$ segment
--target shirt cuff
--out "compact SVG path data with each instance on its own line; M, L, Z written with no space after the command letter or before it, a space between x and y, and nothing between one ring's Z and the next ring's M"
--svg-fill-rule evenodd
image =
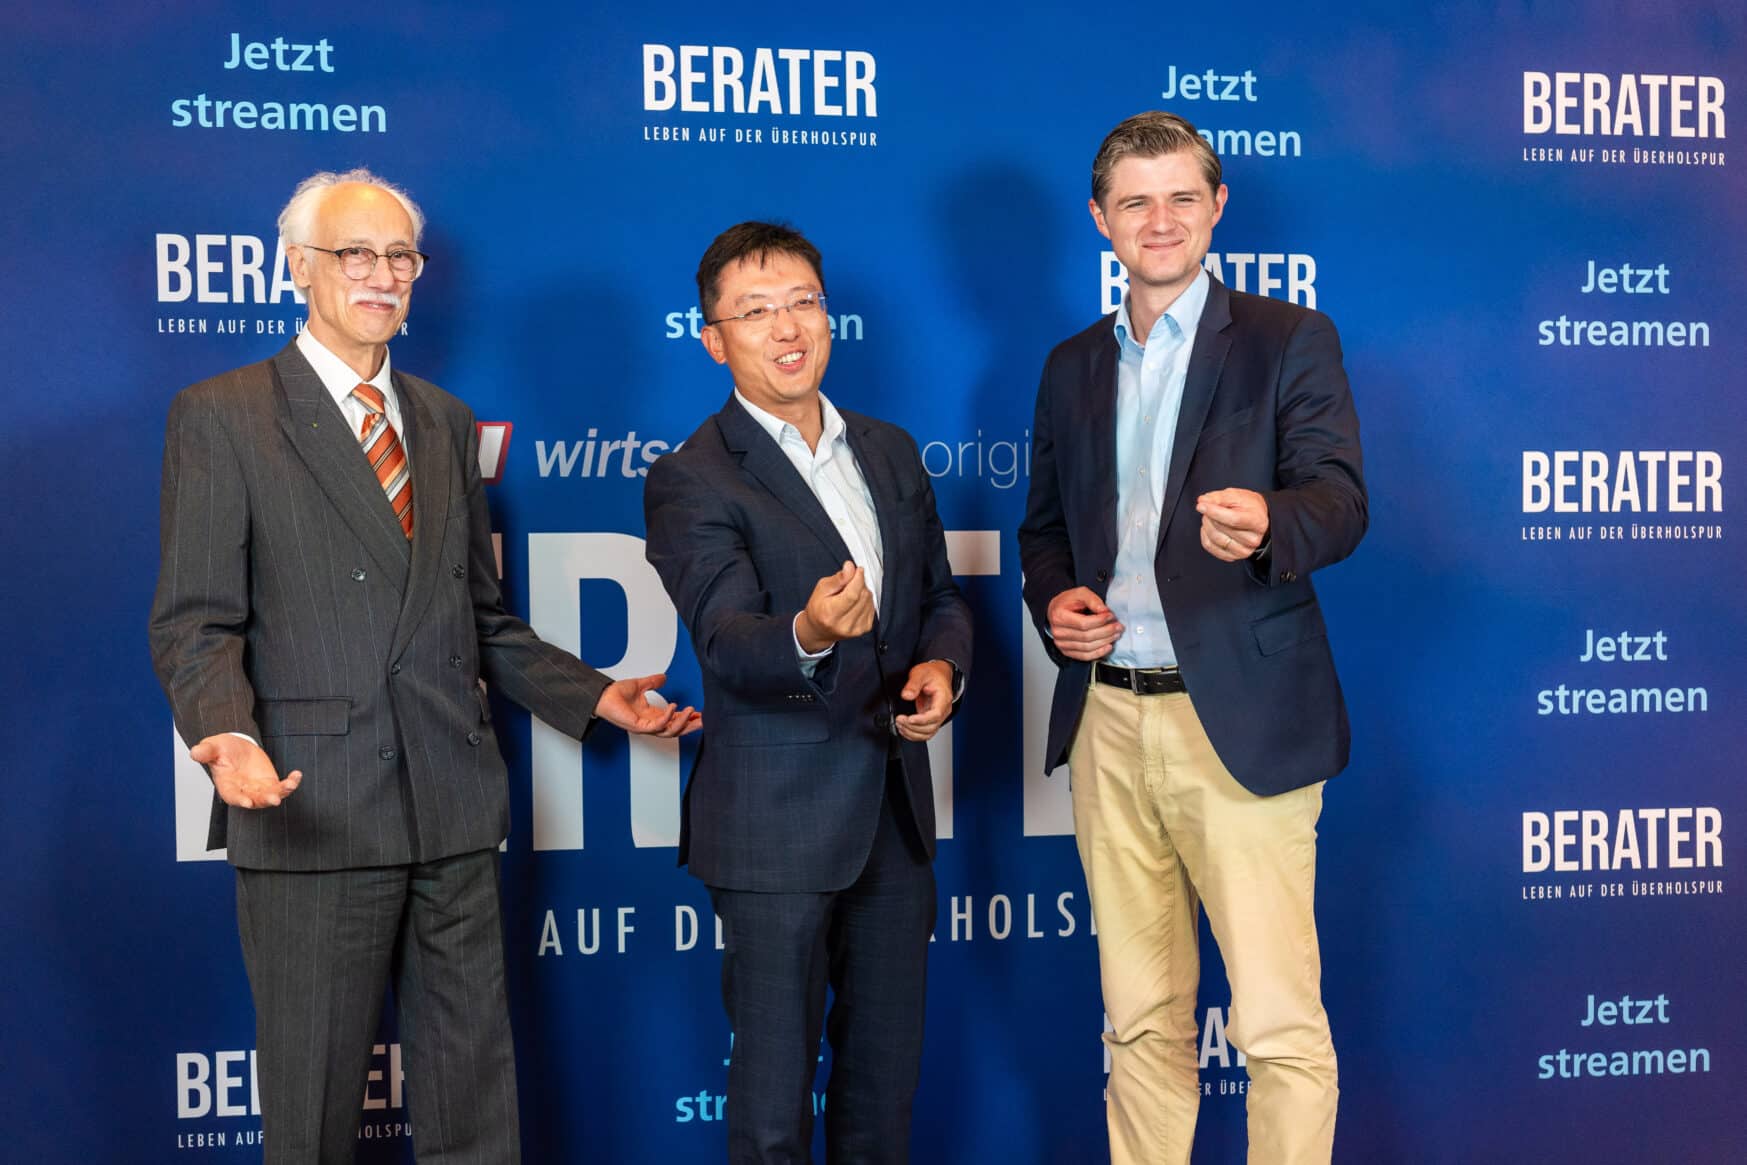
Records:
M821 652L813 653L806 652L799 643L797 626L800 614L798 611L791 625L791 633L800 670L808 679L812 678L820 662L829 656L834 649L835 644L827 645Z

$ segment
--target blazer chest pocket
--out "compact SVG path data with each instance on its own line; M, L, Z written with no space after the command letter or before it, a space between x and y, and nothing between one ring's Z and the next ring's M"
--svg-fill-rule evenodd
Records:
M823 710L789 710L785 709L726 715L705 729L721 745L742 747L821 743L830 739L830 724Z
M348 733L350 700L345 698L320 698L316 699L279 699L258 701L256 712L257 723L263 735L269 737L319 735L344 735Z
M1319 607L1313 600L1257 620L1251 625L1260 653L1265 656L1274 655L1309 640L1326 637L1326 625Z

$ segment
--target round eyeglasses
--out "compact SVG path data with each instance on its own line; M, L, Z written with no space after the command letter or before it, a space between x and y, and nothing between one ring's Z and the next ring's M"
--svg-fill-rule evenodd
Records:
M418 251L409 249L396 249L381 255L368 247L353 246L337 249L324 248L308 244L299 244L304 247L333 255L338 259L342 274L352 280L364 280L372 275L379 261L386 260L392 274L398 279L409 281L416 280L422 272L428 256Z

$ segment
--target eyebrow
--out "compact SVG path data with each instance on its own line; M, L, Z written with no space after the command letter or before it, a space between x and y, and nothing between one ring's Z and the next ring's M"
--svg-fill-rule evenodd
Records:
M762 300L768 302L777 293L760 291L748 291L735 298L732 302L737 304L752 301ZM810 284L797 284L788 289L789 294L799 293L804 294L819 293L820 289Z

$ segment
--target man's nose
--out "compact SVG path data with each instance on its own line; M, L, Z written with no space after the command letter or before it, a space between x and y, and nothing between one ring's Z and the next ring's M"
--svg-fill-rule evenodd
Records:
M376 262L370 273L365 280L365 284L374 289L392 291L400 281L391 269L389 260L386 254L378 257Z
M800 329L797 313L787 304L776 306L773 314L772 325L772 336L778 338L786 338L798 335Z

